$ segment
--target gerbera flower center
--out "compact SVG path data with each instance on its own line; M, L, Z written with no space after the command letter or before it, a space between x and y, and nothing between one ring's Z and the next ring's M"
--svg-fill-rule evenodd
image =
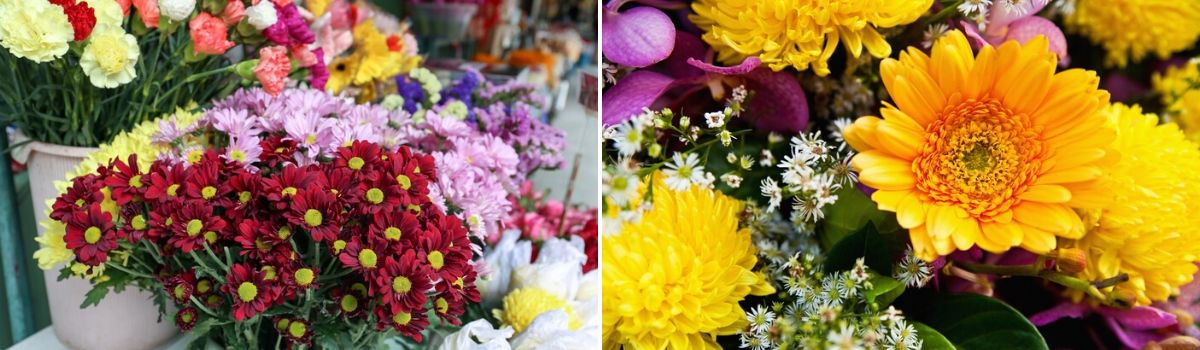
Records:
M189 237L194 237L200 234L203 229L203 222L198 219L191 219L186 225L186 232Z
M1018 196L1032 184L1040 168L1043 144L1037 137L1037 131L1026 115L1013 113L996 100L967 100L956 106L947 107L941 116L927 127L929 136L913 165L918 187L935 201L956 205L976 217L986 218L1003 213L1016 204Z
M353 170L360 170L364 166L365 162L362 158L356 156L351 158L347 162L348 167Z
M366 191L366 196L369 202L376 205L382 203L384 200L384 195L383 191L378 188L373 187Z
M323 222L323 214L319 211L315 209L307 209L304 214L304 221L308 226L312 227L316 227L320 226Z
M298 285L302 286L306 286L310 285L313 281L315 275L313 270L309 268L302 268L297 270L294 274L294 278Z
M401 174L396 176L396 179L402 188L402 189L406 190L410 189L411 185L411 180L405 175Z
M85 241L89 244L94 244L98 242L101 236L101 230L97 227L93 226L86 229L84 235Z
M393 322L399 325L407 325L411 321L412 317L410 313L401 311L396 314L392 317Z
M358 259L359 264L364 268L371 269L376 267L377 261L377 255L373 250L368 248L364 248L359 252Z
M242 282L239 286L237 290L238 298L243 302L249 302L253 301L256 297L258 292L256 285L250 282Z
M394 292L399 294L403 294L409 292L412 286L412 282L405 276L398 276L393 279L392 286Z
M393 241L398 241L402 236L402 232L399 228L393 227L388 227L384 232L386 238Z
M216 194L216 188L212 186L206 186L201 190L201 194L204 199L209 199L213 198Z
M140 188L144 185L143 184L141 180L141 175L134 175L129 179L128 184L131 187L136 188Z
M444 254L437 250L431 252L427 255L427 259L432 267L436 270L440 270L444 265Z

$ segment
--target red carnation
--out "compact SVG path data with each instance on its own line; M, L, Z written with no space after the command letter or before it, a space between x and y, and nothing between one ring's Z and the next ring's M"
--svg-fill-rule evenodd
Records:
M50 2L63 8L64 12L67 16L74 30L74 40L78 42L85 40L92 32L96 24L96 19L94 11L86 2L81 2L77 3L73 0L52 0Z
M96 266L104 263L107 259L107 253L117 247L117 238L113 228L112 215L102 210L99 203L92 203L84 210L74 212L66 221L66 230L65 239L66 247L75 251L79 261L87 265Z

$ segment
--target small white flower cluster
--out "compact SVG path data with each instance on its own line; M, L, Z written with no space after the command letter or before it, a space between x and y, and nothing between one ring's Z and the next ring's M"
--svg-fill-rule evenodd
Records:
M759 305L746 312L748 326L739 333L741 347L751 349L798 348L844 349L920 349L923 345L913 325L907 322L900 311L891 306L883 311L867 302L864 293L874 287L870 283L871 274L860 257L851 270L826 273L821 270L817 252L794 254L782 263L768 258L767 270L778 281L787 297L766 305Z
M791 221L798 226L812 224L824 217L824 207L837 201L838 196L836 192L845 187L854 185L858 178L849 165L850 151L842 147L834 147L827 144L821 137L821 133L818 131L791 138L791 154L785 156L776 166L783 169L782 179L781 183L772 178L767 178L762 181L760 189L762 195L768 199L767 211L772 211L779 207L785 197L793 198ZM840 137L840 129L835 133Z
M932 268L927 262L916 257L913 253L913 248L909 246L905 253L904 258L896 266L893 270L893 277L911 287L921 288L929 281L932 276Z
M828 120L843 117L855 117L863 115L869 115L879 112L876 108L878 100L876 90L881 85L877 84L868 84L869 80L878 82L878 78L871 77L875 70L863 68L844 75L840 78L818 77L814 75L806 75L801 81L806 92L812 95L812 99L809 104L811 113L820 119ZM865 55L856 59L851 57L849 65L867 66L873 64L869 56Z
M964 0L957 6L957 10L965 17L972 18L986 18L992 4L992 0ZM1003 2L1007 0L999 0Z

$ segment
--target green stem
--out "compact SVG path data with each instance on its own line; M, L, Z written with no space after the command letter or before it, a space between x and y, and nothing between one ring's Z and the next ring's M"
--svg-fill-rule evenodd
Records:
M1108 299L1098 288L1111 286L1128 279L1127 276L1119 276L1094 283L1089 281L1070 276L1057 271L1043 269L1041 263L1025 265L997 265L958 261L953 261L947 266L958 266L970 272L989 274L1001 276L1020 276L1037 277L1045 279L1068 288L1078 290L1107 303Z
M150 279L154 279L152 276L139 272L131 270L121 266L120 264L114 264L107 264L107 267L113 268L121 271L133 276L141 278Z
M221 317L206 307L204 303L197 299L195 295L189 297L193 304L203 312L215 318Z

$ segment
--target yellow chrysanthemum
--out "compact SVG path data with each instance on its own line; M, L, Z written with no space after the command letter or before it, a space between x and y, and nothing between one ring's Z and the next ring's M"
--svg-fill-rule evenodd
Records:
M1131 61L1137 61L1152 53L1163 59L1173 53L1192 47L1200 36L1200 26L1194 25L1200 22L1200 2L1188 0L1077 0L1074 11L1064 18L1068 30L1085 35L1093 42L1104 47L1107 52L1105 63L1112 66L1123 67Z
M653 180L653 209L645 212L640 221L622 224L620 232L603 237L604 252L602 259L604 342L608 348L627 346L640 349L703 349L718 348L715 336L733 334L748 324L739 302L749 295L767 295L775 291L762 276L751 271L756 263L756 249L752 244L749 230L738 226L738 217L744 208L741 202L718 192L694 186L685 191L670 190L662 180L665 175L658 171Z
M1192 59L1187 64L1177 67L1171 67L1161 74L1155 74L1152 78L1153 88L1160 96L1162 103L1166 108L1165 115L1169 121L1176 123L1192 142L1200 142L1200 59Z
M880 58L889 56L892 49L877 29L893 27L911 23L930 8L932 0L894 1L888 0L700 0L691 4L695 14L688 17L704 31L702 39L714 48L722 62L734 64L749 56L756 56L773 69L778 71L790 66L800 70L811 68L817 75L824 76L830 73L827 61L841 42L853 57L859 57L864 46L872 56Z
M871 198L884 210L896 212L899 223L909 230L915 253L926 260L976 246L998 253L1019 246L1036 253L1045 253L1056 247L1055 236L1078 238L1084 234L1083 223L1071 207L1098 207L1110 199L1095 181L1102 173L1102 166L1117 155L1107 150L1116 134L1097 111L1108 103L1108 92L1096 89L1099 81L1094 72L1075 69L1055 74L1056 58L1044 37L1035 38L1023 46L1012 40L997 47L985 46L976 58L963 34L955 30L936 42L930 56L912 47L895 59L882 60L880 75L895 104L881 108L881 117L861 117L845 130L846 141L860 153L851 160L863 184L878 189Z
M68 51L70 42L74 41L74 31L67 17L61 8L44 0L35 0L18 2L10 0L0 1L0 37L0 44L16 57L28 59L37 62L46 62L59 58Z
M540 288L520 288L511 292L502 299L503 308L493 310L493 315L503 324L512 326L515 332L521 332L527 327L539 316L548 311L561 310L567 315L569 329L576 330L582 325L573 308L569 303L553 293Z
M1115 104L1102 113L1117 125L1117 137L1113 147L1121 150L1121 158L1104 178L1106 190L1115 194L1115 201L1100 210L1084 211L1088 224L1087 233L1076 242L1064 241L1065 245L1076 245L1088 255L1087 266L1080 276L1088 280L1103 280L1125 272L1130 279L1113 287L1116 296L1139 305L1148 305L1154 301L1164 301L1182 285L1190 282L1200 259L1200 189L1195 184L1200 183L1200 150L1195 143L1188 141L1175 124L1157 125L1158 119L1154 114L1142 114L1140 107ZM1084 295L1072 290L1073 297L1078 301Z

